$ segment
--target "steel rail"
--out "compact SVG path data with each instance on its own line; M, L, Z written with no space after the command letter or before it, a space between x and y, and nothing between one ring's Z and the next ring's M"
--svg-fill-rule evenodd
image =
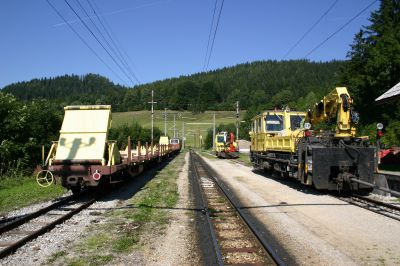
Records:
M384 216L395 220L400 221L400 207L395 205L390 204L380 201L368 198L364 196L354 194L349 197L336 197L339 199L355 206L360 207L367 210ZM392 213L391 214L389 210L381 209L382 207L399 212L399 214ZM370 205L369 205L369 204L373 204L376 206ZM378 209L374 209L378 207L381 207ZM365 202L370 203L368 204L367 205Z
M52 204L37 211L30 213L25 216L21 218L17 218L10 222L6 222L3 226L0 226L0 234L11 230L35 218L39 217L39 216L48 212L62 205L67 203L76 197L72 195L73 196L68 196L67 198L63 199Z
M238 208L229 194L216 178L213 176L217 176L217 175L200 156L196 154L197 157L199 162L201 163L205 170L208 174L214 181L217 186L224 195L228 200L235 210L239 215L239 216L244 222L259 242L277 265L285 265L284 261L278 256L270 244L262 238L257 230L249 220L240 208L239 206Z
M98 199L94 198L93 198L79 207L71 211L50 223L39 229L39 230L35 231L14 243L1 250L0 251L0 259L1 259L9 255L15 251L26 243L30 241L47 232L52 229L57 225L72 217L75 214L88 207L92 204Z
M204 192L201 185L199 181L200 176L194 164L193 155L193 151L190 151L190 167L191 167L194 174L194 178L193 178L198 186L201 195L202 207L203 212L206 216L207 222L210 232L214 249L217 261L220 266L224 265L222 257L220 248L219 248L215 230L214 230L211 219L206 199L205 198Z
M355 196L364 200L381 206L398 211L400 212L400 206L395 205L388 203L373 199L363 196L359 195L355 195Z

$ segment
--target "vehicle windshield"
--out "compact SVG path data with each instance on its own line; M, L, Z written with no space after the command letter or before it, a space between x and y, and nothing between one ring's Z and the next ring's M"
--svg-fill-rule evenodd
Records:
M224 141L224 136L217 136L217 142L219 143L223 143Z
M179 139L171 139L170 142L170 144L179 144Z
M301 128L303 125L302 121L304 120L305 116L303 115L291 115L290 118L290 128L291 130L295 130Z
M266 123L266 131L279 131L283 130L283 119L282 115L278 115L275 114L271 115L266 115L265 119Z

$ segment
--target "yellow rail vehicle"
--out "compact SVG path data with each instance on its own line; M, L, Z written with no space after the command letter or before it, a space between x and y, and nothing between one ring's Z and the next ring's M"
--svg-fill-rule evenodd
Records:
M236 142L235 139L233 132L229 133L225 131L221 131L223 132L218 132L215 137L215 153L218 158L234 159L239 157L239 152L237 140Z
M312 185L318 189L339 191L346 190L370 190L374 182L374 175L376 163L375 158L375 147L369 145L368 138L356 137L356 131L355 126L358 121L358 114L352 110L352 100L345 87L337 87L306 112L301 112L286 110L266 111L252 119L250 159L255 169L272 170L280 173L284 176L289 176L300 180L303 184ZM329 130L321 131L315 130L316 126L325 121L332 120L336 119L336 127L334 131Z
M272 111L266 111L252 119L252 129L250 133L251 139L251 148L253 152L276 151L274 152L294 153L296 148L295 144L299 138L303 136L303 131L301 127L307 113L303 112L291 111L287 109L286 110Z

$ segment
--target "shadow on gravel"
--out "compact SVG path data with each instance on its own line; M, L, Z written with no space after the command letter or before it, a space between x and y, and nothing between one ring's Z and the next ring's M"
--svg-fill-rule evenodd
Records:
M284 202L280 203L282 204L269 205L261 206L242 206L238 208L241 209L251 209L262 208L281 207L301 206L350 206L350 204L346 203L340 203L334 204L336 203L330 204L315 203L305 204L288 204Z
M306 194L317 195L328 195L329 193L325 191L317 191L315 188L302 184L297 180L293 178L288 177L284 177L278 176L274 173L269 173L258 170L253 169L252 172L256 174L260 175L273 180L291 188L304 193Z
M117 200L127 200L131 198L138 192L143 189L144 186L172 161L176 157L173 157L156 165L151 168L146 170L141 174L135 177L131 178L127 178L126 181L120 183L110 187L105 188L111 192L98 200L103 202ZM115 209L117 208L112 208Z
M121 207L110 208L115 210L120 209L128 209L145 208L154 209L173 210L179 211L183 210L186 211L203 212L204 210L205 209L197 208L180 208L170 207L158 206L154 206L143 204L138 205L128 204L128 205ZM103 209L99 209L97 210L101 210Z

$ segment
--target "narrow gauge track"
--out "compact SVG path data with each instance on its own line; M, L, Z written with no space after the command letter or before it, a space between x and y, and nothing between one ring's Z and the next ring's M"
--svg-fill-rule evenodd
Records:
M377 200L372 199L367 197L355 194L352 195L348 197L346 197L338 196L337 198L348 203L368 210L393 219L400 221L400 206L398 206L393 204L387 203Z
M52 229L57 225L62 223L84 209L88 207L96 201L99 196L91 197L87 200L80 202L77 201L78 197L71 196L50 205L23 217L14 220L1 226L0 227L0 259L1 259L11 254L28 242L47 232Z
M195 179L200 188L202 197L204 213L207 215L207 220L209 225L212 241L213 239L214 248L219 265L283 265L282 260L277 256L268 243L264 241L242 212L234 203L224 189L210 173L207 166L198 155L191 151L190 154L190 166Z

